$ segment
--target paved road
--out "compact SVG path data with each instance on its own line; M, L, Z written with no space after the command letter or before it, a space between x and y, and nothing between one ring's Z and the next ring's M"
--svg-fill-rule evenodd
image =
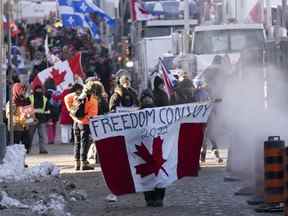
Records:
M208 161L202 169L198 178L185 178L177 182L168 188L164 208L149 208L145 207L145 203L142 194L133 194L119 197L119 201L115 203L108 203L103 200L109 192L105 184L99 166L96 171L73 173L73 159L71 155L73 151L72 146L54 145L49 147L49 154L44 156L35 154L27 157L28 164L36 164L44 160L48 160L54 162L62 168L62 180L70 181L76 184L78 189L83 189L88 192L88 200L84 201L79 201L76 206L75 203L68 203L69 211L75 216L92 216L97 215L118 216L144 216L148 215L183 216L223 216L270 216L273 214L258 214L254 212L253 208L246 204L247 197L234 196L234 192L242 187L241 182L224 182L225 170L224 165L218 165L212 154L208 154ZM221 151L222 155L226 158L226 151Z

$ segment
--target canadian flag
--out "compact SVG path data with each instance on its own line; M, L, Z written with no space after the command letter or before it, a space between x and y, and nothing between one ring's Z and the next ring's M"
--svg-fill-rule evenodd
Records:
M163 59L159 58L159 69L160 75L161 73L164 81L165 87L165 88L169 97L171 97L173 94L175 83L177 82L176 79L167 68L165 64L162 60Z
M147 11L143 6L140 0L131 0L132 10L132 20L135 21L146 21L154 19L158 18L155 16Z
M38 85L43 85L49 78L54 80L55 85L57 89L57 91L62 92L70 85L75 83L76 80L80 78L84 78L84 74L82 69L81 60L81 53L78 52L75 56L68 60L59 62L57 63L53 66L42 71L38 73L32 82L32 88L33 88Z
M120 195L131 193L149 191L155 188L162 188L168 186L178 179L188 176L197 176L199 168L199 158L207 119L210 112L210 106L206 105L187 105L181 105L148 109L126 113L112 114L90 120L90 129L94 139L96 139L96 147L104 177L107 185L113 194ZM191 120L193 114L187 114L188 118L183 117L180 121L176 120L167 127L158 127L165 118L166 114L171 121L173 113L182 115L187 112L185 110L193 112L198 115L198 120ZM140 129L138 123L147 126ZM103 127L104 135L98 131ZM118 135L114 136L115 132L109 132L111 130L117 131ZM204 106L208 107L205 112ZM147 133L144 131L149 128ZM149 121L154 122L150 124ZM150 127L153 123L154 126Z

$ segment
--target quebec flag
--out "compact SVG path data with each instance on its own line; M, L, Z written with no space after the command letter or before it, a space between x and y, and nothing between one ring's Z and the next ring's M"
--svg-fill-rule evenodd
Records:
M98 27L93 21L90 16L92 10L88 10L85 2L88 0L58 0L59 10L62 22L64 27L73 28L77 27L88 28L90 32L93 37L94 38L98 40L100 37L99 29ZM81 2L83 6L81 8Z

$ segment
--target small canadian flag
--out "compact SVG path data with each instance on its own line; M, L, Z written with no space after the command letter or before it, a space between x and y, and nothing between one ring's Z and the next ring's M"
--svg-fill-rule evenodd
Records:
M57 89L57 91L62 92L66 89L67 89L69 85L74 84L77 79L85 77L82 69L81 60L81 53L78 52L78 53L74 55L71 59L64 61L59 62L55 64L55 65L44 70L38 73L37 75L32 82L32 88L39 85L44 85L45 81L49 79L49 78L54 80L55 85Z

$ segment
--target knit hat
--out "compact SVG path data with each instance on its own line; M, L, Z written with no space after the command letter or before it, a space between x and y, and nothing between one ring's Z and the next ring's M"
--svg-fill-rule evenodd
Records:
M162 84L164 84L164 81L158 76L156 76L154 80L154 88L157 89L158 89L158 87Z

